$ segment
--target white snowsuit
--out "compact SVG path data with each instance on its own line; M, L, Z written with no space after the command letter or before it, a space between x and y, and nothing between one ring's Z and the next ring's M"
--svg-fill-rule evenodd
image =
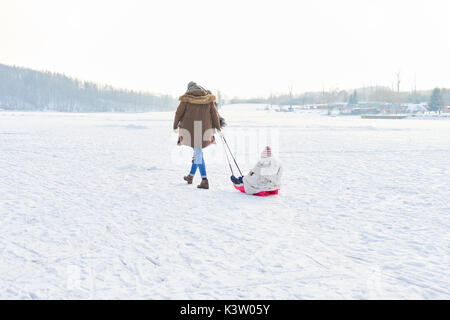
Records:
M282 168L281 165L277 159L273 157L269 157L260 159L252 171L254 173L251 175L244 176L243 180L245 192L248 194L254 194L258 193L262 191L271 191L275 190L280 189L281 185Z

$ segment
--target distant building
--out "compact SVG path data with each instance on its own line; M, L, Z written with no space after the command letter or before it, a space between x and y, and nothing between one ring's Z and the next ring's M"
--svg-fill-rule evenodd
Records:
M376 108L373 108L367 107L365 108L354 108L351 110L351 114L354 115L371 114L378 114L379 112L380 111Z
M405 103L407 104L402 104L400 107L400 112L405 113L411 114L426 113L428 110L427 105L428 107L427 103L421 103L417 104L409 103Z

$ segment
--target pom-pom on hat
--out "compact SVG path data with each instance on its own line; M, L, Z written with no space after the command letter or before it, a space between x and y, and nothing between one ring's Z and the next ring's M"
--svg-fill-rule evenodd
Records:
M264 150L263 150L261 154L261 158L267 158L272 156L272 152L270 146L266 146Z

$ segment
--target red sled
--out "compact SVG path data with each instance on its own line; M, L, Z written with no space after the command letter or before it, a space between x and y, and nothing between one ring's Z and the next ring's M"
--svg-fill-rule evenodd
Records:
M278 195L279 189L275 190L269 191L262 191L258 193L252 195L256 196L265 197L273 195ZM237 186L234 184L233 184L236 189L243 193L246 193L243 185Z

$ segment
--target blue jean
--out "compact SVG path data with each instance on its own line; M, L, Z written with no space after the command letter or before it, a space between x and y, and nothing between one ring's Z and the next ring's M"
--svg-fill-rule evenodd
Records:
M207 178L205 163L203 156L203 153L201 148L194 148L194 156L190 173L191 176L195 176L198 167L202 178Z

